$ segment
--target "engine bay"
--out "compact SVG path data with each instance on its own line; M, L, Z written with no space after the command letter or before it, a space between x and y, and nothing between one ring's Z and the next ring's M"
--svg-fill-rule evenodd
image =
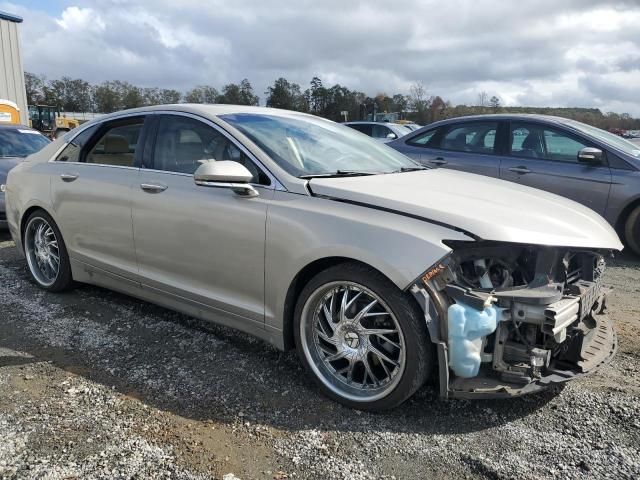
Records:
M452 254L426 272L411 290L425 308L431 340L438 345L438 354L441 371L441 393L446 396L473 396L484 393L488 395L516 395L568 380L592 370L612 358L616 345L615 333L606 315L602 315L606 308L606 290L601 283L605 265L602 252L576 249L481 242L451 242Z

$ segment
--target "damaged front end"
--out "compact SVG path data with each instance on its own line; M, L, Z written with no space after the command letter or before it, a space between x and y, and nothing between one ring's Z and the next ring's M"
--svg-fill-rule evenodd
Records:
M617 342L612 324L604 313L606 292L601 281L605 266L603 256L606 252L564 247L546 247L483 241L473 242L449 242L452 253L428 271L409 288L423 308L432 341L438 346L441 396L463 398L515 396L539 390L577 377L590 372L609 361L615 354Z

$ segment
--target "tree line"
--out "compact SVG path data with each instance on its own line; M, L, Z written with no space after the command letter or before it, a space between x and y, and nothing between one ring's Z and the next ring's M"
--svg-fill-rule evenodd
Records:
M337 84L326 87L318 76L312 78L307 89L282 77L275 80L264 93L266 106L310 113L336 121L365 119L377 113L396 113L398 118L413 121L422 125L446 118L489 113L533 113L555 115L573 119L605 129L640 129L640 120L627 113L603 112L597 108L511 107L503 106L498 95L490 95L484 91L479 94L475 105L454 105L440 96L430 94L423 83L417 82L410 87L408 94L389 94L381 92L374 96ZM113 80L94 85L84 80L65 77L53 80L26 71L25 80L28 104L42 104L55 106L64 111L108 113L124 109L151 105L177 103L214 103L248 105L260 105L260 100L249 80L245 78L238 83L228 83L220 89L210 85L199 85L185 92L157 87L140 87L125 81Z

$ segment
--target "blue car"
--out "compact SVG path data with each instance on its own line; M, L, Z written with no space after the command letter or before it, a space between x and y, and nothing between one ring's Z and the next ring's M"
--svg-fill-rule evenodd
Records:
M572 199L589 207L604 217L618 232L632 250L640 256L640 146L608 132L573 120L545 115L503 115L497 114L454 118L433 123L387 144L397 150L427 166L460 170L502 179L548 191Z

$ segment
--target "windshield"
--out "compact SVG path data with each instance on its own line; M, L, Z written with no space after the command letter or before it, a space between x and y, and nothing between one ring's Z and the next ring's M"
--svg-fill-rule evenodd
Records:
M640 157L640 146L637 145L619 136L606 131L580 122L570 121L569 124L578 130L612 146L634 157Z
M282 168L292 175L299 177L347 173L388 173L418 167L418 165L407 157L348 127L321 118L304 115L282 116L244 113L221 115L220 117L246 135Z
M7 129L3 128L0 131L0 157L25 157L38 151L50 142L49 140L38 132L27 128L22 129L18 128L17 129L11 128Z

